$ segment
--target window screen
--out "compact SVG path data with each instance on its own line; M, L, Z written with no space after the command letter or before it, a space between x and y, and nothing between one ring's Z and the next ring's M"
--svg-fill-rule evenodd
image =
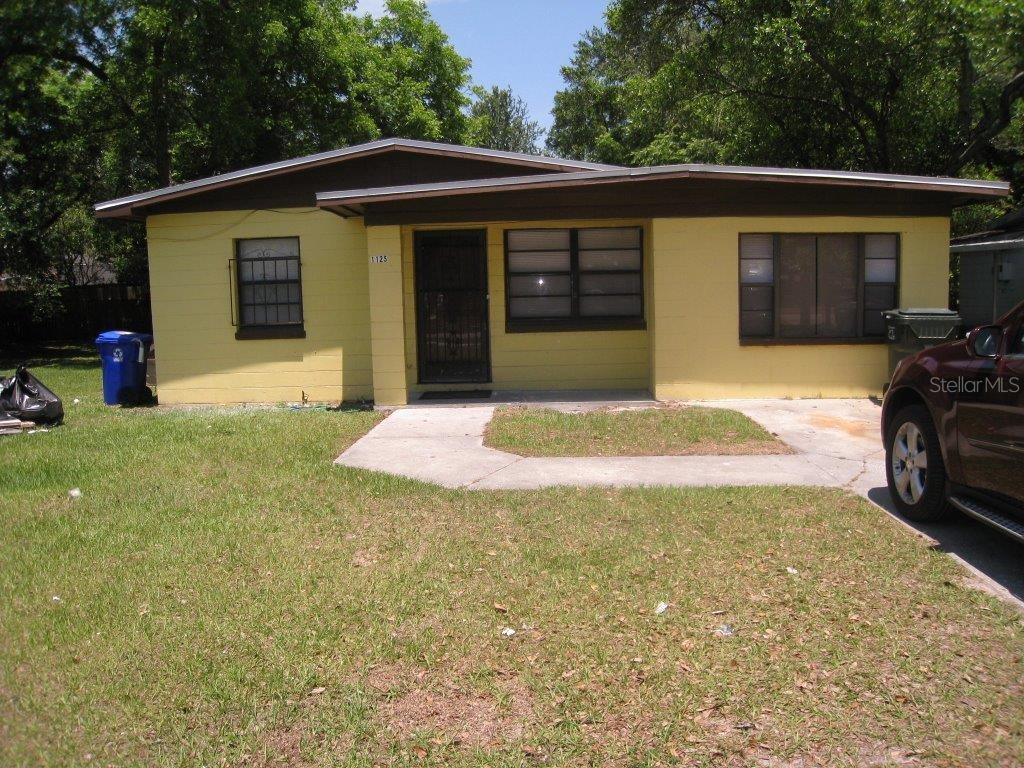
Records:
M894 234L872 234L864 236L864 264L863 327L865 336L884 336L885 330L884 311L896 308L897 298L898 252L899 248L898 237Z
M283 238L247 239L236 241L238 296L238 321L241 328L291 325L301 325L303 321L299 239L294 237Z
M859 327L858 308L858 248L857 235L824 235L817 238L817 305L816 332L818 336L837 338L852 338L857 336Z
M816 324L816 279L815 236L803 235L782 235L780 239L779 252L779 335L784 337L799 338L814 336Z
M554 230L520 230L507 232L507 254L508 275L507 286L508 314L510 318L566 318L572 315L571 236L570 229Z
M741 335L748 337L768 337L774 335L774 236L763 234L746 234L741 236L740 245L740 271L741 279L740 294L741 310L740 323Z
M580 317L631 317L638 318L642 316L642 255L641 232L639 228L578 229L579 311Z
M506 232L507 310L509 329L538 330L572 327L614 327L618 324L643 323L642 234L640 227L620 228L512 230Z
M899 244L896 234L837 234L744 234L740 236L740 334L742 338L817 339L881 338L885 334L883 312L896 306Z

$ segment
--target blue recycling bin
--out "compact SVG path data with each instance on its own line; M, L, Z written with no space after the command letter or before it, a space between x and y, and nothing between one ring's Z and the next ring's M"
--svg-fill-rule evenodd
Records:
M104 401L106 405L134 405L145 400L147 360L153 337L148 334L142 334L125 331L107 331L99 335L95 341L101 358Z

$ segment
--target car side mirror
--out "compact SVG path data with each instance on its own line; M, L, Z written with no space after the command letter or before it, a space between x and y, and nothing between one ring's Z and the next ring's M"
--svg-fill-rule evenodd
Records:
M981 326L971 330L967 337L967 348L970 354L975 357L993 359L997 357L1003 333L1003 329L999 326Z

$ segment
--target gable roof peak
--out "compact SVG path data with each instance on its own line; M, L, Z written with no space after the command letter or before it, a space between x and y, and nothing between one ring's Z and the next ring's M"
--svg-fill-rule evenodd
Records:
M337 162L395 151L489 161L506 164L512 167L525 167L548 170L552 172L576 172L588 170L611 170L619 167L542 155L537 155L421 140L390 137L341 148L241 169L101 202L94 205L95 215L105 218L133 218L137 215L133 209L214 189Z

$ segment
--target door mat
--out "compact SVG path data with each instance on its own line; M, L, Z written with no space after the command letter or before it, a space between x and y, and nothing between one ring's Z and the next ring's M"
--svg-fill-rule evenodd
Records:
M492 394L492 390L468 390L464 391L432 391L421 393L418 400L458 400L481 399L489 399Z

